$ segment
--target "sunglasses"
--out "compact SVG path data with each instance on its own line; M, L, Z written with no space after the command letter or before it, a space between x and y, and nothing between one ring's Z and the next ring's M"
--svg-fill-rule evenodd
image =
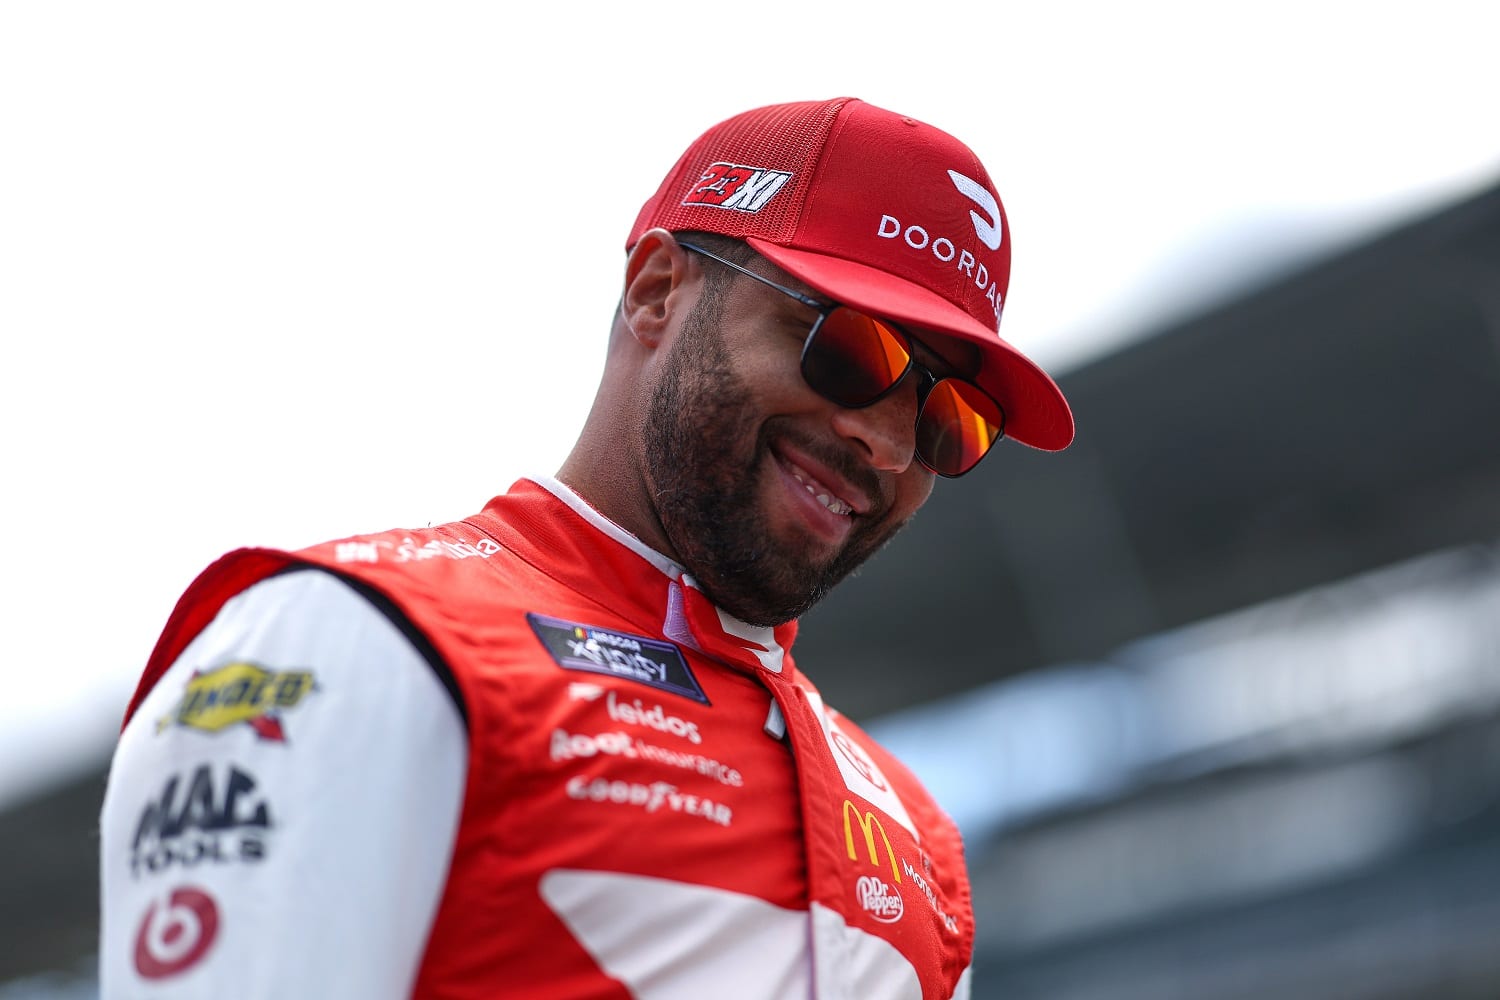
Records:
M895 325L842 305L829 305L781 285L692 243L679 240L679 245L779 291L819 313L805 340L801 356L801 372L808 385L821 396L845 408L868 407L892 393L912 371L921 376L917 390L918 410L915 428L917 458L926 468L943 477L955 478L971 470L1003 435L1005 416L1002 406L974 383L957 377L936 375L915 359L912 338Z

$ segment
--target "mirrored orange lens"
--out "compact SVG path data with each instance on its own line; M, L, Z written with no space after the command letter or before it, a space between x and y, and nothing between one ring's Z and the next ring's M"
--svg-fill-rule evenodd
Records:
M803 373L809 384L826 397L844 406L860 406L870 403L902 378L910 366L911 356L903 337L884 323L847 307L839 307L826 314L803 355Z
M971 469L1003 434L1004 414L996 402L975 386L951 378L937 381L929 393L917 422L916 445L918 454L927 466L941 475L958 476Z

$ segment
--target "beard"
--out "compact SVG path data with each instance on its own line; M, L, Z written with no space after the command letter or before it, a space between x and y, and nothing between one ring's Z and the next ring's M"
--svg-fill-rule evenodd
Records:
M778 438L790 441L875 497L883 496L875 473L845 451L796 430L786 418L758 420L751 391L733 370L718 331L718 310L710 298L701 300L685 320L651 400L643 435L647 477L658 517L678 561L686 567L703 593L721 608L753 626L772 627L799 617L884 545L906 522L886 524L877 516L849 515L858 519L843 548L820 561L794 539L779 539L760 504L761 478L773 458L769 444Z

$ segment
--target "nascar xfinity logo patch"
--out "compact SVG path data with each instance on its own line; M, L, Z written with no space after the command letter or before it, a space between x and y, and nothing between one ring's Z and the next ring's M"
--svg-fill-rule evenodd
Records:
M157 723L158 733L175 724L209 733L218 733L231 726L245 724L263 741L286 742L280 713L298 706L314 687L314 674L306 670L271 671L254 663L240 661L193 674L175 708Z
M671 643L529 613L527 618L536 635L557 664L565 669L587 671L634 681L706 704L710 703L678 648Z

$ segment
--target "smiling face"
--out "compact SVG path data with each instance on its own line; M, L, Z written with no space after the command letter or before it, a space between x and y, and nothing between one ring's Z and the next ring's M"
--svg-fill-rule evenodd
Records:
M916 390L913 379L873 406L855 410L840 407L815 393L800 376L800 351L817 313L781 293L746 278L725 278L707 293L700 279L698 296L677 327L652 395L643 432L644 467L656 515L672 553L717 605L753 625L776 625L799 616L880 548L908 521L930 494L934 476L914 459ZM749 266L795 288L798 284L761 259Z

